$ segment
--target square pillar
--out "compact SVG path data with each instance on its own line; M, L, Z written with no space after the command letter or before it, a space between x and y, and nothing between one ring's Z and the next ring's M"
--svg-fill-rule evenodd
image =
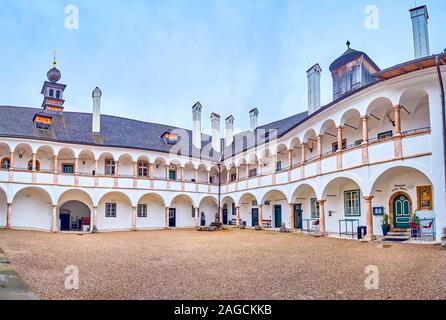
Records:
M259 219L258 223L261 228L263 225L263 205L260 205L258 206L259 210L259 217L258 221Z
M90 231L94 232L97 232L97 214L98 208L96 205L94 208L93 206L93 210L92 225L92 230Z
M377 238L374 236L373 227L373 210L372 201L374 197L375 196L364 196L366 211L366 221L367 233L365 239L365 240L369 241L373 241Z
M6 219L6 229L11 229L11 215L12 207L12 203L7 203L7 210L6 214L7 212Z
M52 208L52 223L51 232L56 233L57 233L57 205L53 205Z
M130 230L135 231L137 230L136 224L137 218L137 213L138 207L136 206L134 207L132 207L132 229Z
M295 229L294 212L294 204L290 204L289 207L289 212L290 224L290 228L291 230Z
M320 220L320 233L321 235L325 235L326 234L325 217L325 206L326 200L319 200L320 217L319 222Z
M236 207L236 227L239 228L240 226L240 207L238 207L240 206Z
M197 208L194 208L194 223L195 227L199 227L199 208L195 207Z

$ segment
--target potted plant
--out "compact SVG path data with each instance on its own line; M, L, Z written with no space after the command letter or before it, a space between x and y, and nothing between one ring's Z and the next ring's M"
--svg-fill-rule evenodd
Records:
M383 236L387 236L387 235L390 230L389 216L388 215L384 213L383 216L382 224L382 228Z
M413 238L417 238L420 232L420 222L419 218L415 212L412 217L411 220L410 225L411 233L411 237Z

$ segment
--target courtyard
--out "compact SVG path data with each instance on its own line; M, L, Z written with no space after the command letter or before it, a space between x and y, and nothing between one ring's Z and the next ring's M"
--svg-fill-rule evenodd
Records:
M384 249L375 243L366 243L328 238L316 238L295 233L283 234L276 232L228 229L220 232L200 232L193 230L167 230L140 232L85 234L55 234L26 231L0 230L0 245L19 274L40 299L260 299L446 299L446 252L433 245L392 244ZM67 290L64 285L66 277L65 268L71 265L77 266L79 273L79 290ZM379 290L369 290L365 288L366 266L376 266L379 273Z

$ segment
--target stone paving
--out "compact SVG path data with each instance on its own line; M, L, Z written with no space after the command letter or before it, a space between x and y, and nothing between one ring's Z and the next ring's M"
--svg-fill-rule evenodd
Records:
M9 260L4 253L0 247L0 300L36 300L37 296L32 293L11 264Z

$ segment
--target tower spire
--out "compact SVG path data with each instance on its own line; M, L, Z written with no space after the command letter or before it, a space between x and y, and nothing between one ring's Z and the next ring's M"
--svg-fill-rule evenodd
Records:
M53 49L53 67L56 67L57 66L56 55L56 49Z

